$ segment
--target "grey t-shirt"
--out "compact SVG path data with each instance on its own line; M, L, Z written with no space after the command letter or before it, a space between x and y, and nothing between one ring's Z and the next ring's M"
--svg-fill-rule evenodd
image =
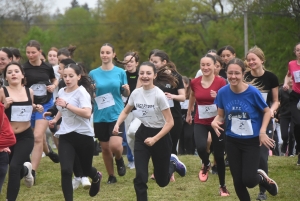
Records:
M165 120L162 111L169 108L169 105L166 97L163 91L157 87L156 86L153 88L148 90L144 90L142 87L134 90L129 98L128 104L131 106L135 106L136 110L133 111L133 115L139 119L140 119L143 124L147 127L156 128L162 128L165 124Z

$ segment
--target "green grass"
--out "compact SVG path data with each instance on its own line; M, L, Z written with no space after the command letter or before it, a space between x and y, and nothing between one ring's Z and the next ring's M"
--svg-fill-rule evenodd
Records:
M178 156L186 164L188 171L186 176L181 178L178 174L175 173L176 182L172 182L166 187L160 188L153 180L149 179L148 186L148 193L149 201L155 200L162 201L200 201L211 201L218 200L227 201L238 200L233 185L229 169L226 170L226 184L228 189L231 194L229 197L222 197L218 196L218 176L210 174L207 182L203 183L198 180L198 174L200 166L200 161L198 156ZM51 162L49 158L46 157L42 159L37 175L37 184L31 188L26 188L22 179L20 190L17 201L57 201L64 200L60 182L60 166ZM279 192L277 196L273 197L268 194L268 201L278 200L285 201L300 200L300 193L299 189L300 179L300 166L296 166L297 157L279 157L273 156L269 158L269 176L275 180L279 187ZM123 177L117 176L118 183L110 185L106 183L108 177L106 172L101 154L94 157L94 166L103 173L103 179L101 183L101 190L98 195L93 198L89 197L88 192L81 187L74 191L74 201L84 201L104 200L115 201L131 201L136 200L133 184L133 180L135 175L135 170L131 170L127 169L127 174ZM258 187L249 190L252 200L255 200L258 192ZM5 200L7 179L0 196L0 201ZM149 170L149 176L152 171L152 164L150 161Z

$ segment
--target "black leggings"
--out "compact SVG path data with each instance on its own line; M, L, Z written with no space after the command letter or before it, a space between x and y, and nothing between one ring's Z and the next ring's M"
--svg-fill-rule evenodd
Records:
M34 135L32 129L29 127L28 129L20 133L15 135L16 137L16 143L14 146L10 147L11 151L11 153L9 156L9 174L7 190L7 199L10 200L16 200L17 198L20 187L20 180L25 176L24 172L25 173L23 164L28 160L28 157L32 151L34 144Z
M195 151L194 134L194 123L191 124L191 125L186 122L183 122L182 130L180 138L180 144L179 148L183 155L184 154L194 155Z
M293 151L295 142L294 135L294 125L291 120L291 118L285 118L281 117L280 120L280 124L281 136L283 141L283 145L281 146L287 147L285 146L289 145L288 151L288 155L293 155Z
M248 139L242 139L234 138L227 136L227 155L230 162L229 165L233 180L235 190L237 195L241 201L250 201L250 196L248 192L247 188L253 188L259 183L261 179L257 172L260 159L259 155L260 155L259 137L252 138Z
M76 155L78 156L82 170L84 175L88 176L93 179L97 177L97 171L92 165L94 146L94 142L93 137L88 136L80 134L75 132L72 132L59 136L59 152L61 171L61 181L64 197L66 201L73 201L72 175L75 156Z
M220 137L218 137L214 130L210 125L206 125L198 124L194 123L194 136L196 148L198 152L199 157L200 157L204 165L209 165L210 161L209 160L209 155L206 150L207 150L207 144L208 132L212 133L211 134L213 146L214 156L217 163L217 167L219 180L220 185L223 186L225 185L225 174L224 153L224 133L222 130Z
M294 135L297 146L296 147L296 154L300 153L300 110L297 109L297 103L299 102L300 98L300 94L297 93L293 91L290 94L289 101L290 99L290 107L292 119L292 121L294 124Z
M173 165L170 165L170 160L172 144L171 139L169 134L165 135L152 146L147 146L144 142L146 138L155 136L162 128L147 128L142 123L137 131L135 137L134 154L135 160L136 175L134 181L134 186L136 193L137 201L146 201L148 200L147 196L148 168L149 161L151 156L154 169L154 174L157 184L161 187L167 186L170 181L170 177L174 171Z
M173 117L174 123L174 125L170 131L170 134L173 146L172 144L172 153L176 155L177 155L177 145L181 132L183 124L182 118L180 117Z

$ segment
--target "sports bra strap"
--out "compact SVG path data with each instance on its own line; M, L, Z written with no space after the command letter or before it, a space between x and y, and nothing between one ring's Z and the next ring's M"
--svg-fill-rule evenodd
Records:
M9 94L6 87L3 87L4 92L6 97L9 97Z

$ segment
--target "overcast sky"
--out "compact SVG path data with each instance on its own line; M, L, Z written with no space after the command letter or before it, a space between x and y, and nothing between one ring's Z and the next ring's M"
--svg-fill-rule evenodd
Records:
M51 1L53 5L51 7L51 12L55 12L58 7L62 13L64 12L66 8L71 6L71 1L73 0L53 0ZM97 0L77 0L80 6L81 5L82 5L86 3L88 4L89 8L94 8L96 5Z

